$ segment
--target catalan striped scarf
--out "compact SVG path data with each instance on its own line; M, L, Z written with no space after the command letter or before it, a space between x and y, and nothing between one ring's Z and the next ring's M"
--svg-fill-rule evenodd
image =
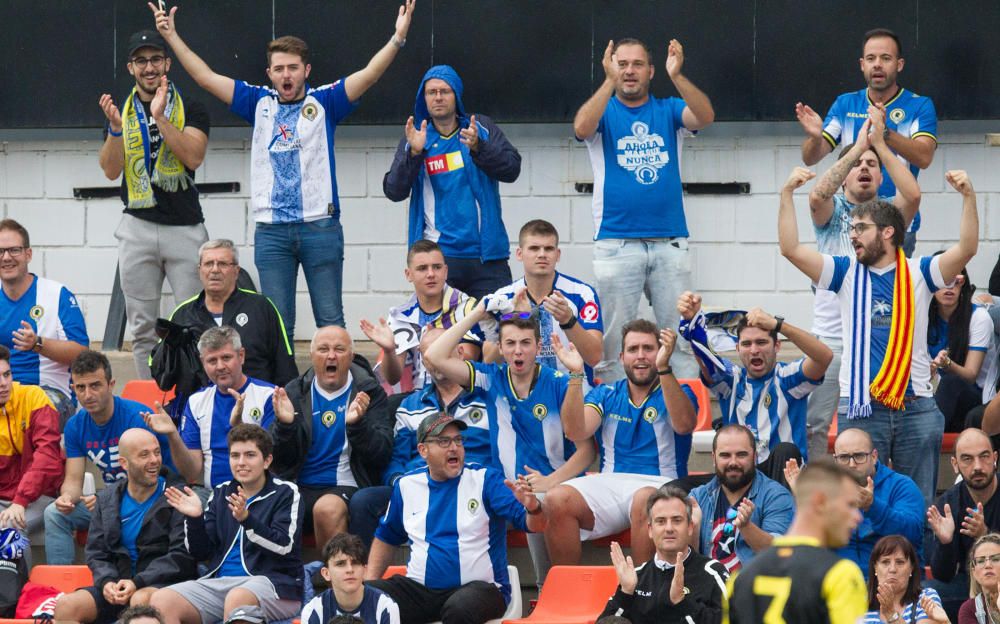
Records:
M896 248L897 264L893 292L893 305L889 339L880 370L870 384L866 384L869 377L871 332L871 281L868 267L859 263L855 263L855 272L853 306L852 364L851 369L848 418L869 418L872 412L871 400L875 399L891 409L900 410L904 408L904 399L910 376L915 316L915 307L912 281L908 262L901 248Z
M133 88L122 109L125 158L124 172L128 199L128 208L150 208L156 205L151 183L168 192L175 192L180 189L186 190L190 181L184 166L163 140L155 163L151 163L151 149L146 114L141 103L137 103L138 95L137 88ZM182 131L185 126L185 112L183 100L171 81L168 85L167 101L164 113L170 124Z

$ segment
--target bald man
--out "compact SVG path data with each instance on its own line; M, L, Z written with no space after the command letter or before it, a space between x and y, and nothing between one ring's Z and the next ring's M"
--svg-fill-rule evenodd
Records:
M123 432L119 439L119 463L126 476L100 491L93 512L85 551L87 564L92 572L95 584L60 597L55 608L55 619L70 622L113 622L128 606L145 605L156 588L195 578L196 572L195 562L184 547L183 516L169 505L163 495L169 480L161 474L162 464L160 442L147 429L131 428Z
M957 613L962 601L968 597L969 579L966 566L968 553L975 540L986 533L1000 531L1000 499L997 495L997 455L988 436L981 429L969 428L962 432L957 439L953 456L950 460L954 473L962 479L944 492L927 511L927 522L934 535L935 547L930 558L933 578L927 585L936 589L941 597L943 606L953 621L957 621Z
M910 477L896 472L880 462L878 454L868 433L860 429L852 428L841 432L835 441L833 458L847 469L858 479L859 508L862 513L862 521L852 532L848 544L839 550L838 554L855 562L867 576L868 563L873 546L883 536L897 534L902 535L912 542L921 558L923 550L924 504L922 495L917 485Z
M311 369L274 393L275 420L271 428L275 443L273 471L281 477L297 482L303 502L304 529L314 531L317 545L324 545L332 536L347 530L349 500L358 489L379 483L382 471L391 458L393 422L388 410L386 394L376 380L369 363L363 357L354 355L352 339L342 327L328 326L316 330L310 345Z

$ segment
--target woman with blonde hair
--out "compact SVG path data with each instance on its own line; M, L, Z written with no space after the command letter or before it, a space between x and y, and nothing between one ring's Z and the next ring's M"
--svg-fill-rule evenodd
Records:
M977 539L970 551L969 559L970 593L971 598L962 604L958 617L958 624L1000 624L1000 605L998 605L998 594L1000 594L1000 533L989 533Z

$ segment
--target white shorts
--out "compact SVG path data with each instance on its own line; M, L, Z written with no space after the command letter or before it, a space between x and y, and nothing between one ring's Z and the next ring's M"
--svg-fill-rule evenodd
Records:
M581 494L594 516L594 528L590 530L580 528L580 537L582 541L596 539L617 533L630 527L630 512L633 496L640 488L647 487L658 488L672 479L659 475L648 475L625 473L601 473L575 478L567 481L563 484L574 488Z

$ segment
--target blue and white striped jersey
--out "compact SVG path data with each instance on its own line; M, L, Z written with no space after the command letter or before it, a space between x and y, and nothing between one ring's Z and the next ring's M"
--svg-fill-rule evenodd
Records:
M187 449L203 451L203 477L205 486L213 488L233 478L230 468L227 436L230 429L230 417L236 401L227 393L218 391L218 387L214 383L191 395L185 407L180 435ZM272 400L274 385L248 376L245 383L238 391L245 396L242 422L269 428L274 419Z
M326 624L334 617L340 615L351 615L360 619L366 624L400 624L401 620L398 605L393 599L379 589L365 585L363 598L361 604L355 609L351 611L343 610L337 602L333 590L328 589L317 595L304 605L300 619L303 624Z
M400 475L425 466L427 462L418 454L416 435L420 422L429 415L445 412L457 420L465 422L468 428L462 432L466 462L484 465L494 465L490 423L494 420L487 407L488 393L476 387L471 391L461 390L457 398L448 405L443 405L434 384L428 384L405 398L397 409L394 436L393 454L389 464L383 472L385 485L392 485L394 479Z
M556 272L551 291L560 291L569 302L577 317L580 326L586 330L595 329L603 332L603 322L599 300L595 289L581 280ZM551 334L556 333L564 345L568 345L570 341L557 321L545 309L541 304L530 299L533 310L537 313L540 332L539 350L536 359L539 363L565 373L569 372L558 359L552 345ZM511 284L496 291L495 295L501 295L513 299L520 290L526 288L525 278L522 277ZM584 365L589 387L593 386L593 369L588 365ZM493 341L499 341L498 323L486 338Z
M640 405L634 405L629 396L627 378L611 384L603 384L592 390L585 398L585 405L596 409L601 416L601 423L595 433L599 448L601 472L658 475L671 479L687 476L692 434L677 434L672 427L659 382L653 384L646 399ZM697 411L697 398L686 385L681 386Z
M312 385L312 442L297 480L298 485L317 488L340 486L358 486L349 464L352 451L347 435L346 416L353 386L353 377L349 371L347 381L339 390L329 393L320 388L314 377Z
M506 543L507 521L519 530L526 531L526 511L503 482L501 471L467 463L458 477L442 482L433 480L426 468L409 473L396 481L387 511L376 530L375 537L388 544L398 546L410 541L410 558L407 564L407 577L432 589L452 589L473 581L482 581L495 584L509 604L511 591L507 567Z
M89 339L83 316L76 297L61 283L43 277L33 276L34 280L26 292L18 300L12 300L0 288L0 342L11 351L10 363L14 380L23 384L50 386L71 397L69 366L57 362L32 351L22 351L14 348L12 336L14 331L20 330L22 320L32 326L33 331L44 339L48 338L73 341L89 347Z
M251 151L251 204L256 222L272 224L307 222L329 217L339 218L340 212L335 166L334 137L337 124L355 108L356 104L348 100L342 79L334 83L315 88L307 87L304 99L293 102L280 102L276 91L270 87L255 86L242 81L236 81L230 110L253 125Z
M561 406L568 387L568 376L545 366L538 365L537 379L528 396L520 399L515 392L507 364L485 364L477 362L468 362L470 377L467 387L480 389L487 394L487 406L494 418L493 429L494 454L508 479L515 479L517 474L523 474L526 465L547 476L564 464L577 448L565 437L560 417Z

